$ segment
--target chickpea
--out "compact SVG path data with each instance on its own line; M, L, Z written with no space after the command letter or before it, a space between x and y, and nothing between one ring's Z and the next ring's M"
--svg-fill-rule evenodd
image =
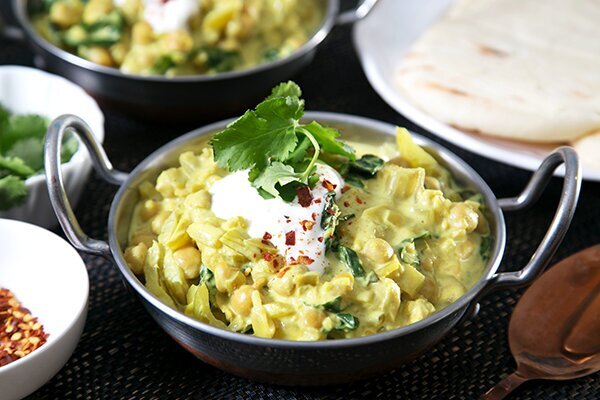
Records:
M183 31L175 31L167 34L164 38L164 45L167 50L172 51L189 52L192 48L194 44L191 36L187 32Z
M193 279L198 278L201 264L201 257L200 253L198 249L192 246L188 246L177 250L173 254L174 259L176 263L183 271L184 275L186 279Z
M60 28L65 29L70 27L80 22L83 11L83 6L80 2L70 1L60 1L52 4L49 13L49 17L51 22L59 26Z
M143 221L148 221L148 220L156 215L160 209L160 204L153 200L146 200L140 209L139 214Z
M452 226L458 229L464 229L467 233L472 231L477 227L479 218L477 212L467 205L463 203L457 203L451 208L450 213L450 222Z
M306 307L303 316L303 321L306 326L317 329L321 328L325 317L325 313L323 311L313 307Z
M246 282L246 277L238 270L234 268L229 267L225 262L219 262L215 267L213 272L215 277L216 287L219 292L225 293L229 293L242 285Z
M141 21L132 26L132 39L134 44L142 44L142 45L151 43L154 39L154 32L150 24L145 21Z
M377 263L383 263L390 260L394 254L393 248L384 240L380 238L373 238L367 242L363 251L366 256L373 261Z
M81 51L80 55L92 62L100 65L107 66L112 66L113 62L112 58L109 52L106 48L98 46L93 46L88 48L84 51Z
M114 61L117 65L121 65L125 59L128 50L126 45L122 43L117 43L110 47L110 54Z
M112 0L90 0L85 7L83 14L83 21L87 24L91 25L98 21L99 19L112 11L114 7Z
M134 246L130 247L125 250L124 254L124 258L128 264L134 274L138 275L142 274L145 262L147 255L148 247L142 242Z
M426 190L427 189L436 190L441 190L441 185L437 178L426 176L424 181Z
M252 294L253 288L249 285L244 285L239 288L232 293L230 301L232 309L237 313L243 316L247 316L250 314L252 307Z

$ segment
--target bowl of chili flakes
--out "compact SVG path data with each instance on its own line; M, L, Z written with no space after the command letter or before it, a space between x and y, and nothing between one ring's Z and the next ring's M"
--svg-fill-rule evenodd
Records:
M0 392L3 400L20 399L35 391L53 377L65 364L73 352L79 340L86 320L89 286L87 270L83 261L75 249L56 234L31 224L0 218Z

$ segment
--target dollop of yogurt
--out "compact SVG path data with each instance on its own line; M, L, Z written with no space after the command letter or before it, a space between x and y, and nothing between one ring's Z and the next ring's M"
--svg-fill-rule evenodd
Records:
M320 225L326 201L326 196L332 186L338 200L341 195L341 190L344 185L344 180L336 170L324 164L317 164L316 171L321 180L309 191L312 198L307 206L307 200L299 201L298 195L290 204L279 198L264 199L249 182L247 170L235 172L214 183L210 190L212 201L211 209L218 218L227 219L242 216L248 223L248 234L252 237L269 240L286 260L287 264L305 264L310 270L322 273L327 265L324 231Z
M144 8L144 18L152 27L155 33L159 34L187 29L187 25L189 20L200 11L200 0L143 0Z

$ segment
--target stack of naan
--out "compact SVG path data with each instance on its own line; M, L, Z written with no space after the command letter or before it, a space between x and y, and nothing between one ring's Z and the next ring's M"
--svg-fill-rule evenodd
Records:
M437 119L467 131L528 142L559 143L573 143L585 163L600 168L600 0L459 0L444 17L432 26L405 56L398 72L398 83L405 96L417 106Z

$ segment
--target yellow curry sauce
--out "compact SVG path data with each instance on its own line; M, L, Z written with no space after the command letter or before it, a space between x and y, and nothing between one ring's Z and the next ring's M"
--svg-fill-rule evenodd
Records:
M465 191L456 184L447 170L425 151L414 143L406 130L398 129L397 144L369 143L369 139L349 143L356 149L358 155L373 153L386 161L382 169L361 188L346 184L336 202L344 218L338 228L340 245L354 252L363 271L360 275L350 269L339 251L326 251L328 265L322 274L301 263L289 264L277 254L270 242L260 237L248 237L248 222L240 217L222 220L211 211L211 186L230 173L215 164L212 149L207 146L196 153L181 153L179 166L163 171L155 182L145 182L139 186L140 200L134 211L125 258L133 271L144 281L147 288L162 301L194 318L218 327L262 337L295 340L314 340L359 337L390 330L419 321L457 300L482 276L492 241L480 195Z
M33 12L32 20L37 30L46 40L55 45L100 65L118 68L124 72L134 74L171 76L207 73L211 74L247 68L287 56L308 41L324 19L324 4L319 0L77 0L44 0L44 8Z

